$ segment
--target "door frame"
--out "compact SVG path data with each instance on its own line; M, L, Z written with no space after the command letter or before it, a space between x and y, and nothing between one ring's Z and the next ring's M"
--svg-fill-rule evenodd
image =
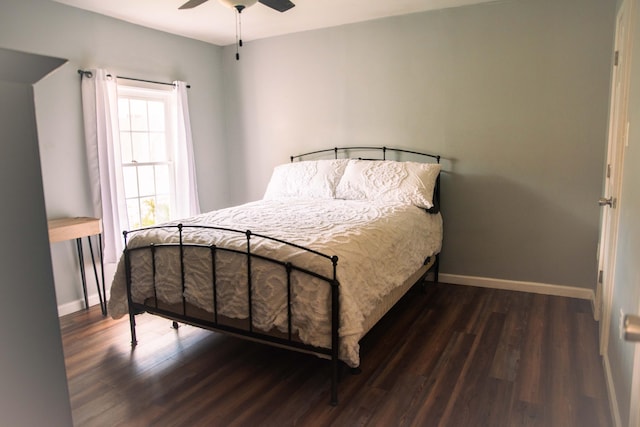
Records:
M630 89L632 43L636 22L636 0L621 0L619 9L616 15L614 52L620 52L615 54L613 70L611 76L611 87L609 111L609 125L607 145L607 162L605 167L604 192L603 196L607 198L614 197L619 205L622 185L625 148L628 144L628 100ZM607 375L611 375L608 359L608 348L612 326L618 322L618 313L612 312L614 290L616 286L615 268L618 236L619 209L606 207L601 210L600 235L598 254L598 279L594 313L600 324L600 352L603 356ZM628 419L629 427L640 427L640 346L636 345L634 351L629 408ZM613 384L608 382L610 404L614 424L621 427L621 415ZM640 314L640 301L638 301L638 311Z
M630 399L629 422L629 427L640 427L640 343L636 343L634 351L632 377ZM630 15L628 30L631 39L637 30L638 20L637 0L623 0L629 4L628 8ZM640 298L637 304L637 309L635 314L640 315ZM631 48L631 42L627 45Z
M627 111L630 80L630 52L627 48L630 44L631 33L630 28L632 3L636 0L623 0L616 16L616 21L613 68L611 78L609 125L603 194L604 198L611 198L615 201L613 207L603 207L601 212L600 233L598 253L598 276L596 292L595 316L600 322L600 354L605 355L608 346L612 316L611 310L615 285L615 265L618 234L619 210L616 205L620 203L621 188L622 184L624 147L628 131L628 118Z

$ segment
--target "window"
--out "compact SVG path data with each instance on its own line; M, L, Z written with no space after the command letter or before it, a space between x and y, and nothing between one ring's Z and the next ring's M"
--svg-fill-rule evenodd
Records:
M121 161L127 216L130 228L144 227L167 221L173 218L176 209L174 160L175 132L171 125L175 122L175 110L170 91L133 87L118 84L118 107Z

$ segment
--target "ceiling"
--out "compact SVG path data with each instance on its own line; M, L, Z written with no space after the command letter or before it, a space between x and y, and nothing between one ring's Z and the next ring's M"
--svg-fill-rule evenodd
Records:
M329 27L387 17L431 10L495 1L496 0L292 0L297 5L283 14L258 3L242 12L242 40L247 41L302 31ZM53 0L60 3L105 15L132 23L222 46L235 43L235 10L221 4L216 0L210 0L194 9L186 10L177 10L186 0Z

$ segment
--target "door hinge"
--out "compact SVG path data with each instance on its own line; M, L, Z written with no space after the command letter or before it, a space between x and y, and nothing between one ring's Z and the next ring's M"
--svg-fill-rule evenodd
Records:
M598 277L598 283L603 283L603 270L599 270Z
M606 177L609 178L611 177L611 166L609 163L607 166L606 173Z
M614 65L617 66L619 62L619 52L617 49L614 53Z

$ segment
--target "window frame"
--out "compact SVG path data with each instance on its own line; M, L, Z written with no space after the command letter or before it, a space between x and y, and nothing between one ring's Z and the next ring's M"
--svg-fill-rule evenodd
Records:
M175 128L176 118L176 106L172 93L173 87L149 87L144 84L124 82L117 81L118 94L118 122L121 123L121 100L127 100L129 109L128 113L129 125L127 130L119 129L120 148L117 159L123 175L124 203L129 229L150 226L173 219L177 211L176 188L176 162L175 155L177 140L177 132ZM147 121L145 130L134 129L130 112L131 100L138 100L146 102L162 102L164 106L164 150L165 158L160 160L154 160L151 145L151 135L158 131L151 129L149 125L148 104L147 105ZM155 202L156 210L159 197L168 197L169 203L169 209L168 216L158 219L157 210L154 212L153 223L144 222L144 201L152 198ZM145 133L148 137L148 158L144 160L135 159L134 133ZM142 194L140 182L141 169L145 167L152 167L154 176L153 183L153 192L149 194ZM168 194L158 192L157 167L168 167ZM125 178L125 170L135 170L136 184L135 195L131 196ZM128 147L131 151L128 155L132 161L126 161L123 151L125 147L122 139L124 133L129 135L129 142ZM133 200L137 205L136 212L131 213L129 204ZM136 221L132 222L132 216L136 216Z

